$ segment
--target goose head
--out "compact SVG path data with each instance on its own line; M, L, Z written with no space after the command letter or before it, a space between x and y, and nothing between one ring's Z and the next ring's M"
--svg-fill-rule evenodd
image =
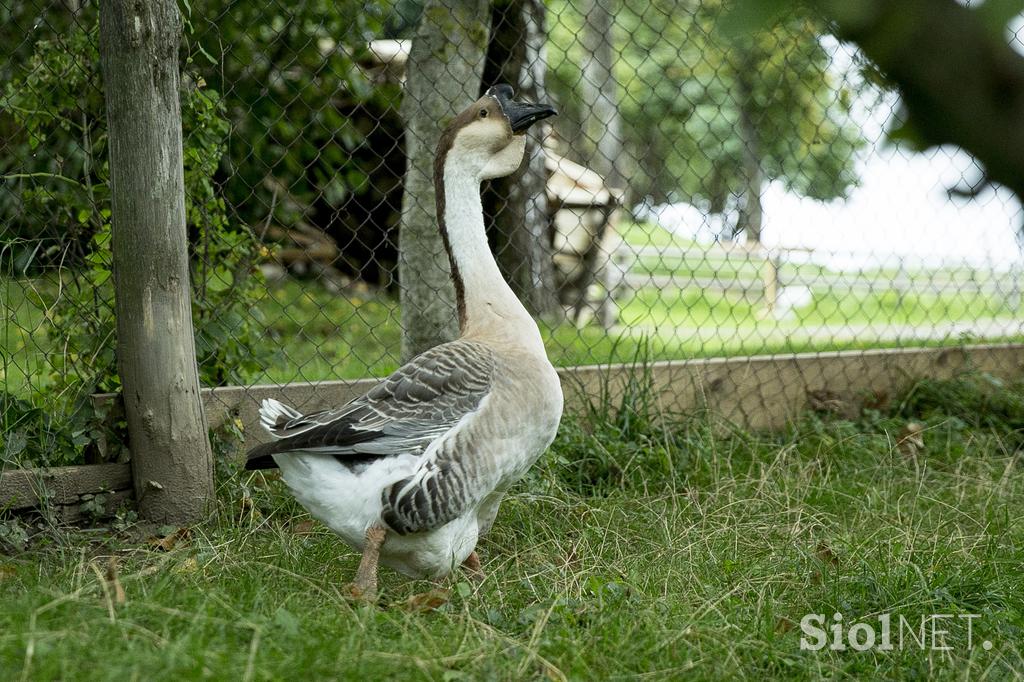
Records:
M525 150L525 132L535 123L558 113L550 105L527 103L515 100L513 89L507 84L492 86L484 95L456 117L442 135L438 150L438 159L447 170L455 166L483 180L506 176L517 170L522 162Z

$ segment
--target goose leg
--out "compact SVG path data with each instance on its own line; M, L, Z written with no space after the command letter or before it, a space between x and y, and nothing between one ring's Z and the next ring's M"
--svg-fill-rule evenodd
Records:
M380 549L386 536L386 528L379 526L371 526L366 533L366 541L362 557L353 583L349 586L349 590L354 597L371 601L376 599L378 562Z
M482 568L480 558L476 551L473 551L464 561L462 565L467 571L472 579L477 582L481 582L485 579L485 574Z

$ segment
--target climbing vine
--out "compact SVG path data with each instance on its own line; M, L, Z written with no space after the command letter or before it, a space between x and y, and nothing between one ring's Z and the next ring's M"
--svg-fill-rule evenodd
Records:
M38 377L31 400L6 395L3 400L6 437L0 448L8 459L14 447L20 460L49 465L79 460L81 447L95 440L98 419L91 394L119 390L116 355L107 129L98 51L98 18L94 7L58 37L37 42L33 54L0 95L0 113L17 138L12 142L27 149L28 167L3 176L11 189L0 212L12 217L4 232L5 269L16 275L35 273L46 318L46 377ZM194 324L201 379L206 386L243 381L260 369L262 356L258 341L261 325L255 304L262 279L256 265L266 254L248 227L231 222L215 181L229 128L221 95L207 85L186 56L182 79L181 100L186 218L189 239ZM45 146L46 152L37 163L31 151ZM51 448L55 439L74 448ZM32 225L15 216L33 216Z

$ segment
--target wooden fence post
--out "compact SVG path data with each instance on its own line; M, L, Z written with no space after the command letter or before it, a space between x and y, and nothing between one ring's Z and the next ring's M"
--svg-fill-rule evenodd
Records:
M176 0L105 0L101 3L100 52L108 120L119 372L128 427L134 488L142 517L165 523L185 523L201 519L213 498L213 459L200 395L192 324L184 198L178 52L182 24Z

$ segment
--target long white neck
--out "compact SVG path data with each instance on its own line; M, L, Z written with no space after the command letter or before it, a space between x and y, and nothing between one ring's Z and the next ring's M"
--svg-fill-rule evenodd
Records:
M461 278L465 315L462 336L487 336L543 353L543 345L537 325L502 276L487 242L480 191L480 180L476 173L462 167L454 160L450 159L445 163L443 184L445 201L444 216L453 263L453 275Z

